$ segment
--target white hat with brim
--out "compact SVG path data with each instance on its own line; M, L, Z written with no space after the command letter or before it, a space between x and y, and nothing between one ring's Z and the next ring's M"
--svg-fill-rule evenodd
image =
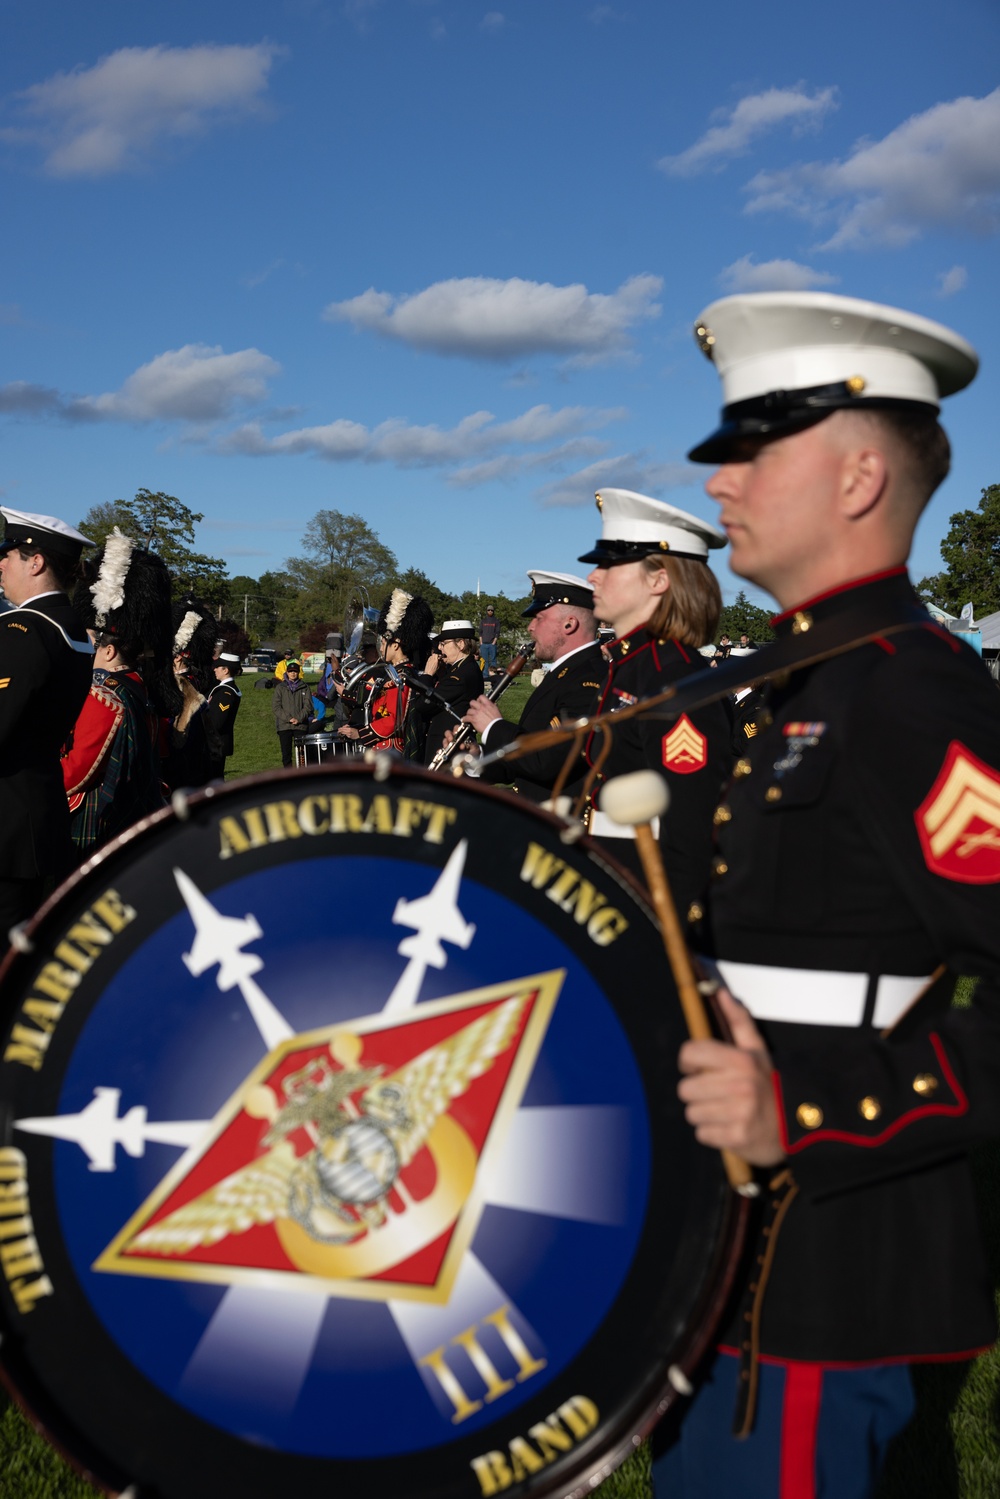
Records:
M6 507L0 507L0 511L6 524L4 537L0 545L0 552L16 547L29 548L35 546L42 552L48 552L74 561L78 560L84 547L91 547L95 545L90 539L58 518L46 515L19 511Z
M938 411L941 399L968 386L979 368L976 352L960 335L922 316L872 302L825 293L777 292L736 295L713 303L698 318L694 334L702 350L715 365L722 381L724 403L719 427L687 455L693 462L727 462L740 439L779 436L817 423L834 410L857 408Z
M468 620L445 620L436 638L440 641L445 640L463 638L477 639L473 623Z
M537 570L529 570L527 574L532 583L532 598L530 604L522 613L522 617L533 617L555 604L559 604L589 609L593 609L593 586L575 575Z
M709 549L725 546L727 539L725 534L709 522L665 502L625 489L603 488L596 496L596 503L602 515L602 535L591 550L577 560L603 565L636 560L654 554L663 554L707 563Z

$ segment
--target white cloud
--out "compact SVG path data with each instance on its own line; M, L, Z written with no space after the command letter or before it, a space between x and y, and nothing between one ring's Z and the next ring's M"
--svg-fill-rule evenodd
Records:
M746 255L724 268L718 278L724 290L730 293L781 290L805 290L835 284L839 278L789 259L776 259L764 262L755 262L751 255Z
M937 294L942 298L948 298L965 288L968 281L968 274L966 268L961 265L954 265L948 271L940 273L938 277L939 285Z
M277 362L253 348L226 355L219 346L189 345L159 355L129 376L117 392L82 398L77 404L90 408L96 416L127 421L178 420L193 422L216 421L229 415L236 406L258 402L266 395L266 379L280 372Z
M212 126L261 112L271 66L283 49L265 42L253 46L203 45L186 48L123 48L101 59L95 66L58 74L21 92L17 97L25 123L0 131L0 137L10 142L38 145L44 150L46 171L61 177L102 176L143 166L161 142L203 134Z
M500 422L488 410L469 414L451 429L408 424L399 420L388 420L372 428L343 418L324 425L298 429L268 438L258 421L247 424L218 441L219 452L255 457L309 455L333 462L356 461L391 464L398 468L433 467L479 464L457 472L453 481L466 487L506 476L525 467L543 467L577 459L596 450L592 431L626 416L624 410L569 407L556 410L541 404L508 421ZM505 454L504 450L561 443L561 447L530 455ZM503 456L517 461L495 464L490 461Z
M497 32L503 29L506 23L506 18L504 14L498 11L490 11L485 14L480 23L480 29L489 32Z
M785 170L759 173L749 184L748 212L777 211L793 213L818 223L832 221L836 228L822 249L866 248L875 245L904 246L928 229L937 227L980 234L995 232L1000 225L1000 88L984 98L962 97L910 117L879 141L861 140L845 160L799 164Z
M218 347L187 345L178 350L166 351L132 373L117 391L79 397L67 396L54 389L16 380L0 388L0 413L33 417L51 416L75 422L113 420L139 423L158 420L198 423L217 421L231 414L235 407L260 401L266 394L266 380L280 372L280 365L254 348L226 354Z
M596 362L627 350L629 330L640 321L657 317L661 309L654 299L662 289L662 278L637 274L610 295L589 292L584 285L557 286L514 278L506 280L478 277L443 280L413 295L398 297L371 289L355 298L327 305L323 316L437 353L494 361L508 361L539 353L574 356L576 362Z
M574 474L550 483L537 492L542 504L548 507L593 505L595 493L605 485L629 489L656 497L659 492L698 483L704 478L704 471L697 466L681 462L656 462L644 452L640 451L602 458Z
M683 152L661 158L658 167L670 176L691 176L709 168L720 168L729 159L746 154L752 142L763 134L779 125L790 123L799 129L818 126L826 114L837 106L837 89L829 87L809 95L802 83L792 88L772 88L741 99L734 108L717 110L713 116L719 123L711 126L701 138Z

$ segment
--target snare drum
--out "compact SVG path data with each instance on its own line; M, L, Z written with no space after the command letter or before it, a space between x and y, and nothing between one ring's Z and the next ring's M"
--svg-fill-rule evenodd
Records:
M337 738L334 733L318 732L295 736L293 744L294 763L296 767L303 767L329 764L337 752Z
M0 1357L6 1378L53 1439L108 1488L173 1499L215 1499L220 1487L245 1499L281 1499L290 1493L363 1494L368 1499L477 1499L513 1488L520 1496L586 1490L625 1456L693 1373L708 1344L733 1272L745 1206L726 1186L717 1154L696 1144L674 1092L683 1027L655 923L637 887L585 843L562 843L563 824L518 797L396 764L385 778L354 764L257 776L202 791L110 843L48 901L0 972L4 1020L0 1069L0 1178L20 1220L0 1265Z

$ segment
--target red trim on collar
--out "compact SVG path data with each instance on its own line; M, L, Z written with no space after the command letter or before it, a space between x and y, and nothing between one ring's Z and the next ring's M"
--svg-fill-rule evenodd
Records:
M888 578L907 575L907 568L905 564L896 567L850 580L812 597L772 617L769 624L773 627L802 611L839 594L856 589L865 585L884 580Z

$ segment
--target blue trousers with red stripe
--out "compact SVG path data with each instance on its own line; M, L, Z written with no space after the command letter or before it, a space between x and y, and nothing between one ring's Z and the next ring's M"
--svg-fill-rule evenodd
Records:
M915 1406L909 1368L904 1364L845 1368L770 1359L762 1361L754 1431L741 1441L731 1435L740 1366L736 1356L720 1353L682 1417L679 1429L662 1455L654 1442L654 1499L810 1499L871 1499L889 1442L909 1422Z

